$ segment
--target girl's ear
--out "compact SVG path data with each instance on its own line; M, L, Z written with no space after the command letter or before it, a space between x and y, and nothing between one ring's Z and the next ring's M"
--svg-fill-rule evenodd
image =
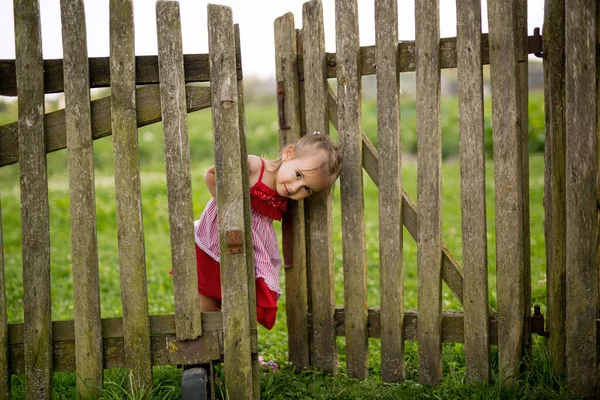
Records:
M283 150L282 155L282 159L283 161L287 161L293 158L294 156L295 150L295 146L292 144L293 145L289 145Z

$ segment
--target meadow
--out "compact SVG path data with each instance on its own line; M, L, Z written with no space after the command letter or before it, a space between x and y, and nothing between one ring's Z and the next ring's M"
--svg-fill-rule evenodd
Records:
M278 373L261 373L261 394L264 399L295 398L342 399L347 398L567 398L563 377L551 374L542 340L534 336L534 361L514 387L508 388L500 386L494 371L490 386L482 387L465 384L463 348L461 344L444 344L444 382L434 389L418 385L417 350L416 342L406 343L407 381L400 384L385 384L380 381L379 340L369 339L369 378L363 382L348 378L345 372L344 338L338 338L340 373L334 378L314 371L296 374L287 362L287 338L285 300L282 296L276 326L270 332L259 326L259 353L267 359L274 359L282 367ZM170 262L168 213L161 123L139 129L140 160L149 308L152 314L170 314L174 312ZM121 313L112 150L112 140L108 137L94 142L94 151L101 308L102 318L119 317ZM52 308L53 320L73 319L73 293L71 264L68 185L66 150L48 154L51 250ZM530 175L532 303L545 304L545 256L543 226L543 105L541 93L531 93L530 98ZM9 323L23 323L21 245L18 164L0 168L0 187L8 316ZM460 167L458 161L458 109L456 97L448 96L442 102L443 158L443 240L460 264L462 247L460 213ZM205 170L213 161L211 115L209 109L189 114L189 133L195 218L199 217L210 195L204 186L202 177ZM248 152L270 158L278 157L277 110L273 101L246 103ZM377 188L365 172L364 179L365 224L367 253L369 307L377 307L379 303L378 206ZM403 186L416 202L416 123L414 99L402 97ZM486 176L489 282L489 299L492 307L496 306L493 160L489 156L486 163ZM405 308L417 309L416 243L404 230ZM339 185L333 193L336 304L343 306L343 285ZM162 399L179 398L181 371L175 367L155 367L155 388L150 398ZM149 393L129 393L126 373L122 370L109 370L106 375L103 399L141 398ZM75 373L56 373L54 380L54 398L74 398ZM363 105L363 129L376 145L376 104L366 101ZM461 305L444 284L443 309L461 310ZM486 103L486 154L492 156L490 104L489 99ZM23 376L13 376L13 399L23 398ZM0 125L17 119L11 106L0 114ZM497 370L497 349L492 348L493 368Z

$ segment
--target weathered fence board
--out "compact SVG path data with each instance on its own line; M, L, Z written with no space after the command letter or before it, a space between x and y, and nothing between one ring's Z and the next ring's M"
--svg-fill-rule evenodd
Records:
M135 74L133 4L131 0L127 1L110 0L111 116L113 135L114 166L121 293L123 312L124 346L125 356L133 376L133 385L138 388L148 388L152 386L151 356L146 275L139 164L135 95Z
M44 139L44 102L42 53L39 2L16 0L14 4L15 28L15 51L19 61L16 66L16 76L19 87L18 108L19 153L20 165L23 287L24 295L25 346L24 351L26 387L25 392L27 398L36 399L49 399L51 395L52 367L51 298L50 271L49 215L46 155Z
M337 373L337 348L335 339L334 314L335 305L334 294L334 273L332 233L331 194L326 193L308 198L304 203L310 239L309 250L310 312L313 318L313 326L310 346L311 354L310 360L312 365L322 370L333 374ZM312 0L303 4L303 36L306 78L304 82L305 126L306 133L318 132L329 135L329 114L327 108L327 88L325 46L323 16L323 8L320 0Z
M419 383L427 385L436 385L442 380L442 364L441 341L442 308L441 295L442 290L441 229L441 133L440 110L440 70L439 47L439 6L437 2L419 0L415 2L416 30L415 37L416 48L415 57L417 90L416 97L418 157L417 195L418 199L417 214L418 232L417 236L418 256L418 307L420 322L418 350L419 370Z
M379 234L381 327L381 348L386 350L381 352L381 368L382 380L386 382L397 382L405 379L404 340L404 302L402 204L401 149L400 114L400 81L398 71L398 17L397 0L377 0L375 5L376 58L377 106L378 147L386 150L381 153L381 161L386 167L379 170Z
M492 99L492 119L494 150L494 169L496 200L496 232L497 276L499 330L499 373L501 383L511 384L517 378L522 355L525 307L524 290L523 207L522 184L522 142L520 123L519 92L516 40L516 29L514 21L514 4L509 2L504 4L494 2L489 5L488 12L490 31L490 60Z
M356 0L336 0L335 5L338 92L338 129L344 166L340 175L340 191L341 199L344 283L344 302L347 313L347 323L345 327L347 371L349 376L358 379L366 379L368 372L367 314L367 286L366 253L364 221L364 198L362 168L362 140L361 77L359 69L359 52L358 9Z
M561 0L552 0L545 3L543 38L544 58L544 105L546 134L545 139L544 201L545 217L546 270L547 283L546 287L547 299L546 318L548 329L552 334L548 337L547 347L553 371L558 374L562 373L565 367L566 317L566 283L565 278L566 274L565 255L566 247L565 238L566 223L565 180L565 69L564 49L565 39L565 2Z
M202 334L201 327L195 251L190 156L188 137L184 74L183 65L181 28L179 3L170 1L157 1L156 8L161 103L165 154L167 192L168 198L170 237L177 334L178 340L194 339Z
M8 323L6 301L6 284L5 277L4 254L4 245L2 227L2 213L1 200L0 203L0 399L10 399L11 381L9 371L9 357L8 334Z
M156 84L136 89L136 114L138 127L144 126L161 121L161 112L159 88ZM46 149L48 153L67 148L65 125L65 110L61 109L44 115L44 129ZM91 122L92 136L94 140L108 136L112 134L111 117L111 97L107 97L91 102ZM0 126L0 167L18 162L18 122ZM210 88L190 86L186 86L187 113L210 107L211 103Z
M292 265L285 265L285 284L286 312L288 331L288 349L289 359L299 371L309 366L308 298L306 252L304 200L289 203L288 213L291 217L282 224L290 224L293 233L292 242L292 260L284 260ZM282 116L279 122L280 149L290 143L295 143L301 136L301 126L300 101L297 62L297 43L294 17L292 13L288 13L276 19L274 24L275 42L276 80L278 84L278 101L282 102Z
M93 149L92 141L88 66L84 6L82 0L61 0L61 12L65 83L65 127L68 151L69 187L73 276L75 346L78 379L77 384L77 392L82 398L98 396L103 379L101 319L96 222Z
M248 283L246 249L251 243L245 243L246 230L250 229L244 217L244 185L243 181L248 179L242 172L242 165L246 160L241 160L239 122L238 95L235 74L235 42L231 8L222 6L208 5L209 52L210 56L213 122L215 149L215 157L220 248L221 277L223 296L224 337L226 390L232 398L253 398L253 392L253 376L251 358ZM236 247L242 250L237 252Z
M566 127L566 200L566 327L566 356L567 378L570 393L587 398L597 397L597 378L596 323L598 302L589 300L597 296L598 279L595 238L597 233L596 174L597 141L596 132L596 46L597 31L595 2L573 0L566 6L565 25Z
M466 380L471 383L488 383L490 376L488 294L487 241L485 185L485 164L483 104L483 75L481 57L481 4L479 0L457 2L457 66L459 93L459 118L460 140L461 186L462 249L464 281L464 314Z

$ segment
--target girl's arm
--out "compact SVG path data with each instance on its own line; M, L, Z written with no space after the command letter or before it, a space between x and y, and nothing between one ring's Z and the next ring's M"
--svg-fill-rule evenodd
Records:
M216 198L216 182L215 167L214 165L210 167L209 167L205 173L204 176L205 183L210 193L213 198Z

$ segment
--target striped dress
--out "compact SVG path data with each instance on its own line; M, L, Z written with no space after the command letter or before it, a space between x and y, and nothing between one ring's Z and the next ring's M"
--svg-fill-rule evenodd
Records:
M273 220L280 220L287 206L287 200L262 182L265 160L261 159L262 165L258 181L250 188L252 233L256 282L257 310L257 321L270 330L275 322L277 307L276 303L281 294L280 277L281 258L276 234L273 225ZM199 292L208 297L220 299L221 294L219 262L220 258L217 206L215 199L211 199L208 203L199 220L195 222L195 237Z

